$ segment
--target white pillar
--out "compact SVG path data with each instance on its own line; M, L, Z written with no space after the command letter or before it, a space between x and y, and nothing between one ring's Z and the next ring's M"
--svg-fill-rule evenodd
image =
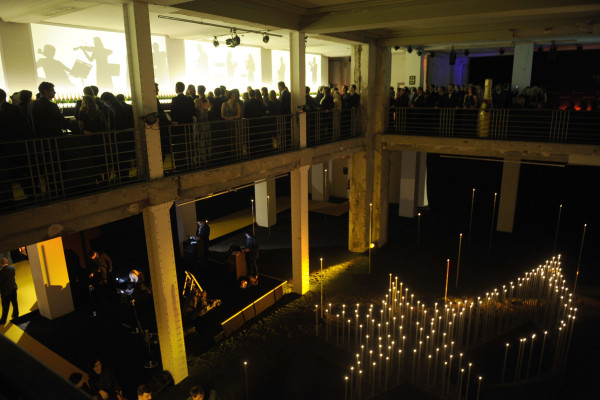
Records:
M170 212L171 202L150 206L143 208L143 216L149 264L158 333L163 369L169 371L173 377L175 383L179 383L188 376L187 361L183 331L176 269L171 228Z
M305 56L305 50L306 46L305 41L305 33L300 31L292 31L290 34L290 73L291 81L289 87L291 95L291 109L292 113L296 113L298 105L304 105L305 101L305 78L306 80L305 71L306 65Z
M417 157L417 153L413 151L403 151L401 155L400 172L400 185L399 208L399 216L404 217L413 218L416 214L418 194L417 188L418 180Z
M291 181L291 192L292 246L293 289L294 293L303 294L309 290L309 232L308 219L309 215L308 204L308 174L309 166L303 166L291 171L290 175Z
M163 177L162 155L158 122L151 126L145 125L138 118L157 111L156 91L155 87L151 38L148 4L136 1L123 5L124 23L128 56L132 98L136 127L146 129L136 129L136 140L138 159L143 165L138 165L138 173L153 179Z
M63 245L61 236L46 241L27 246L27 251L39 309L41 315L49 319L54 319L65 315L75 310L74 307L67 268L65 258Z
M38 77L35 56L36 49L33 48L31 29L29 23L12 23L0 21L0 51L2 54L2 64L6 86L3 88L9 96L14 92L19 91L24 89L28 89L35 93L37 92Z
M198 226L197 226L196 203L194 202L176 206L176 214L178 234L179 250L181 258L184 255L183 244L189 236L192 236L196 234Z
M276 205L276 188L275 179L261 182L254 184L255 192L256 222L258 226L265 227L269 227L275 225L277 220Z
M513 229L519 181L520 167L520 162L516 161L509 161L505 160L503 164L502 180L501 184L500 201L498 212L497 231L512 233Z
M512 88L518 87L520 91L529 86L530 86L533 60L534 47L533 43L526 43L522 44L516 44L514 50L512 81Z
M311 190L312 200L319 201L329 201L329 196L331 181L330 177L331 175L331 168L328 161L327 163L323 163L312 165L310 170L311 174Z
M417 203L418 207L428 207L427 188L427 153L423 152L419 152L417 155L419 168L418 169L417 195Z

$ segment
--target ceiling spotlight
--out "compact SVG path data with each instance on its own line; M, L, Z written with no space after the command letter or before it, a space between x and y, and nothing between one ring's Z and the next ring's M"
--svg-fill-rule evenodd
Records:
M431 51L430 53L430 57L433 58L435 57L435 52Z
M216 36L215 35L213 42L214 47L218 47L219 46L219 42Z
M471 52L467 49L465 49L464 52L464 56L468 57L470 53Z
M395 47L394 45L394 50L398 51L400 48L400 46L396 45Z
M413 52L411 51L413 51L412 46L408 46L407 51L409 54Z
M502 55L506 52L505 51L504 48L500 48L499 50L499 54Z
M456 62L456 52L453 46L452 47L449 56L449 65L454 66Z
M231 33L232 37L227 39L226 41L226 45L229 47L233 48L238 46L239 44L240 46L241 41L238 35L237 34L235 29L231 29Z
M416 53L419 57L420 56L422 55L422 50L420 49L418 49Z
M262 39L264 43L268 43L270 38L269 35L265 34L263 34L263 39Z

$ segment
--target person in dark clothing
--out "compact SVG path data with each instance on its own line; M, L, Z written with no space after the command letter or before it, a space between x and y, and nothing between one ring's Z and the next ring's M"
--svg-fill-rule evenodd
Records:
M291 96L289 91L285 85L286 84L282 81L278 83L278 87L280 95L281 111L282 114L291 114Z
M446 93L440 97L440 107L447 108L458 108L460 103L457 95L454 91L455 88L453 84L449 84L447 89L447 93Z
M503 90L501 84L497 84L495 89L493 93L492 94L492 107L495 108L505 108L506 102L506 94Z
M267 114L270 115L280 115L281 113L281 104L279 99L277 99L276 94L274 90L269 91L269 96L267 102Z
M78 99L75 105L75 107L74 116L76 120L79 120L79 115L80 109L82 105L82 99ZM87 86L83 88L83 96L87 95L93 97L94 97L94 94L93 89L89 86Z
M4 141L23 140L29 137L28 131L24 115L19 107L6 101L7 94L4 90L0 89L0 141Z
M53 84L49 82L43 82L39 85L38 89L42 96L32 104L32 115L35 137L40 138L47 138L59 136L63 133L62 129L67 126L66 122L60 111L59 107L51 101L55 96L56 93Z
M306 89L305 99L305 103L303 107L302 106L302 111L308 112L313 111L314 111L315 107L315 99L311 96L310 95L310 87L307 86Z
M330 111L332 110L334 106L333 102L333 98L331 94L331 89L328 87L324 87L323 90L323 96L321 100L320 105L321 110L326 111Z
M0 296L2 308L2 313L0 319L0 325L4 325L7 320L10 304L12 304L13 309L12 318L16 319L19 315L17 299L17 289L18 289L15 278L15 273L16 271L14 266L9 264L7 259L3 258L0 262Z
M267 87L262 87L260 90L261 95L262 99L262 100L265 105L266 106L268 99L269 95L269 91Z
M100 98L108 111L108 130L119 131L114 135L116 142L112 149L117 152L119 162L116 166L115 171L116 175L119 179L128 178L129 174L130 162L135 159L135 140L133 131L126 131L134 128L133 114L133 110L127 110L124 105L120 103L112 93L108 92L103 92Z
M396 100L395 105L396 103L396 107L408 107L409 105L409 97L406 91L406 88L399 88L398 92L397 93Z
M243 118L256 118L264 116L266 111L264 106L262 100L256 98L256 95L254 91L249 92L249 99L244 103L243 108Z
M425 106L433 108L434 107L438 107L439 100L439 96L438 92L433 84L430 84L428 87L427 95L425 103Z
M120 386L110 368L103 366L101 360L95 359L91 362L91 367L89 372L89 384L93 391L99 393L102 399L116 400L122 397L122 392Z
M133 109L132 105L128 104L125 102L125 98L123 94L117 94L115 97L116 99L125 111L126 126L132 128L136 127L135 126L135 122Z
M259 257L259 246L254 236L249 232L245 232L245 242L244 251L246 252L246 256L248 271L248 276L250 280L250 284L256 286L258 283L258 267L256 262Z
M425 104L425 100L422 87L418 87L416 93L413 97L410 102L410 107L424 107Z
M103 132L107 130L107 123L104 114L99 110L93 96L84 95L82 99L82 105L79 114L79 129L85 134L89 134L95 132Z
M68 379L73 385L77 387L92 398L98 398L99 394L97 397L96 394L92 390L86 381L81 373L75 372L70 375Z
M356 84L355 86L354 84L350 86L349 95L347 100L350 108L356 108L360 107L360 96L356 91Z
M201 246L199 253L199 259L200 263L207 262L208 260L210 229L210 225L209 227L208 221L204 220L197 221L198 227L196 234L196 237L198 241L198 245Z
M184 164L187 158L186 145L186 137L192 130L192 125L181 126L176 125L193 124L196 111L194 99L184 94L185 86L183 82L177 82L176 87L177 96L172 99L170 108L171 124L174 125L171 129L172 154L174 163L173 168L178 169Z
M215 98L214 98L212 106L209 113L209 120L222 120L221 113L222 104L228 100L223 96L221 88L215 88L214 93Z

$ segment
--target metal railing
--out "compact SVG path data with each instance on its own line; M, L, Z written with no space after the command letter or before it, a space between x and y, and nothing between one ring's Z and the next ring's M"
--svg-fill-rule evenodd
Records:
M232 120L228 121L224 120L189 124L160 126L161 144L164 161L163 165L165 174L171 174L211 168L219 166L253 159L288 151L295 148L292 138L292 123L297 123L295 118L291 115L279 115L256 118Z
M137 168L138 164L134 129L81 135L66 135L57 137L5 142L0 142L0 211L9 210L40 202L67 198L72 196L98 191L110 186L116 186L140 180Z
M390 108L387 134L393 134L427 136L436 136L523 141L584 144L600 144L600 112L555 110L505 109L489 109L482 114L480 109Z
M306 117L307 123L307 145L313 146L345 139L360 135L360 130L359 109L353 108L346 108L339 111L334 110L330 111L320 111L308 112Z

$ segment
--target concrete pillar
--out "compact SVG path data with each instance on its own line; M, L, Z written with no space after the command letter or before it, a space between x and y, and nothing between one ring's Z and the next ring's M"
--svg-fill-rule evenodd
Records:
M427 153L421 152L417 154L419 169L418 167L417 196L417 207L428 207L427 188Z
M290 34L290 73L291 81L289 87L291 95L291 109L293 114L297 110L297 106L305 104L305 82L306 78L305 71L306 67L305 52L306 45L305 42L305 33L300 31L292 31Z
M516 44L514 50L512 81L512 88L518 87L520 91L529 86L530 86L533 60L534 47L533 43L526 43L522 44Z
M39 309L41 315L49 319L54 319L68 314L74 310L74 306L71 291L69 278L65 258L63 245L61 236L46 241L27 246L27 251Z
M136 124L136 142L138 158L140 165L138 165L138 172L141 176L153 179L163 177L162 157L158 122L150 126L141 122L140 117L157 112L157 105L154 75L148 4L140 2L131 2L123 5L124 23L128 56L129 73L131 85L132 102Z
M0 21L0 53L2 53L2 70L3 68L6 87L2 87L9 95L16 91L28 89L35 93L37 92L38 77L35 56L35 50L33 47L30 24L12 23Z
M387 243L388 235L389 203L389 167L390 163L389 158L389 151L378 149L374 150L374 173L373 196L373 216L372 241L376 247L381 247Z
M505 160L503 164L502 180L501 184L500 201L498 212L497 231L512 233L513 229L519 181L520 167L520 162Z
M171 230L170 211L171 203L163 203L143 208L143 216L149 264L150 274L152 281L153 297L155 308L158 333L163 369L169 371L174 379L175 383L179 383L188 376L187 362L179 298L179 293Z
M419 203L419 194L425 190L421 185L425 182L425 174L420 171L427 167L420 153L409 151L403 151L401 155L400 172L400 186L399 209L399 216L404 217L413 218L416 214L417 206ZM421 175L424 175L421 181Z
M312 165L310 170L311 174L311 190L312 200L319 201L329 201L329 195L331 183L331 168L328 161L328 163L323 163Z
M180 256L183 257L184 255L183 243L191 236L195 235L197 231L197 220L196 205L195 201L190 203L177 205L175 209L176 211L177 226L178 232L178 239Z
M367 182L373 174L367 174L367 152L357 152L350 155L350 183L349 206L349 238L348 242L349 250L353 252L364 252L368 250L370 213L369 204L371 200L371 196L367 189Z
M291 193L292 245L293 291L299 294L305 294L309 289L309 232L308 219L309 215L308 204L308 174L309 166L303 166L291 171L290 175L291 181Z
M254 184L255 192L255 202L256 222L258 226L265 227L269 227L275 225L277 220L276 205L276 183L274 179L261 182Z

